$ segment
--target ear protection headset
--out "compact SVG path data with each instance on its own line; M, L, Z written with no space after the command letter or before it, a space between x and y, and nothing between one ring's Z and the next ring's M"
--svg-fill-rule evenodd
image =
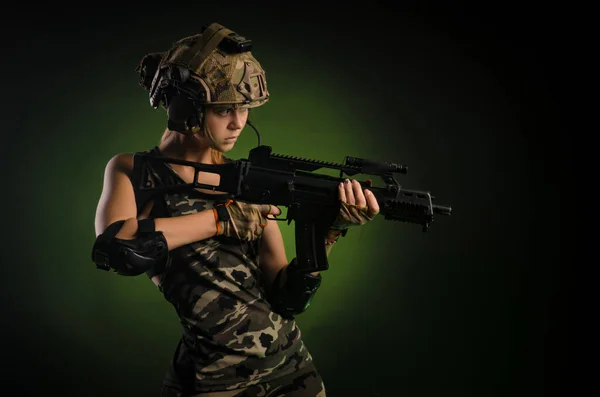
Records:
M241 53L250 51L252 47L252 42L217 23L202 28L201 34L180 40L171 50L165 53L155 53L146 55L136 70L140 72L141 79L140 84L149 91L151 106L155 108L161 106L167 109L168 119L168 128L186 134L195 134L202 125L205 110L203 104L210 103L211 99L211 93L209 88L203 80L191 74L190 70L197 70L212 52L218 48L224 52L230 54ZM186 49L182 52L184 45Z

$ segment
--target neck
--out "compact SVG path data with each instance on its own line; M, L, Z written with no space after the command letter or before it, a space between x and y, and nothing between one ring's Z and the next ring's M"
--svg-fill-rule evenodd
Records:
M189 136L184 135L175 131L170 131L170 135L159 145L159 149L165 157L175 158L195 162L207 164L212 164L211 151L210 147L205 140L197 135Z

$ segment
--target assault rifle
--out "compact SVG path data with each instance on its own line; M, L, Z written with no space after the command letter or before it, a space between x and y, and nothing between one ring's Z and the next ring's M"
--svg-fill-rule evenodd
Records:
M381 177L386 187L374 187L370 180L359 182L363 188L370 188L380 205L380 213L385 219L422 225L422 231L427 231L434 219L434 214L451 215L451 207L433 204L434 197L428 192L403 189L393 176L397 173L407 174L407 166L346 156L344 164L307 159L272 153L272 147L260 145L260 138L259 145L250 151L247 159L236 160L223 164L205 164L141 153L140 158L142 174L140 191L176 191L199 188L229 193L237 200L255 204L269 204L288 207L286 217L274 218L279 221L295 222L296 261L302 271L311 272L327 270L328 264L324 242L325 229L331 225L339 211L338 185L345 179L344 175L366 174ZM145 186L147 165L159 162L189 166L195 169L193 182L174 185ZM219 185L213 185L198 183L198 172L216 173L220 176ZM323 168L340 170L339 178L314 172Z

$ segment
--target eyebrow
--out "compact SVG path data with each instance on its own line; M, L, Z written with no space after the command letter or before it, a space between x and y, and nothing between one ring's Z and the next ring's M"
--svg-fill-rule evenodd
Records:
M248 109L244 107L237 107L229 105L214 105L210 107L217 112L221 111L239 109Z

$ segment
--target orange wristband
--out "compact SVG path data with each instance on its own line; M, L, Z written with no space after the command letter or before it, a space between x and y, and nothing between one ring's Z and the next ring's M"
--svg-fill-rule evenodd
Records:
M217 209L215 208L213 208L213 210L216 226L217 230L216 234L217 236L220 235L221 230L219 221Z

